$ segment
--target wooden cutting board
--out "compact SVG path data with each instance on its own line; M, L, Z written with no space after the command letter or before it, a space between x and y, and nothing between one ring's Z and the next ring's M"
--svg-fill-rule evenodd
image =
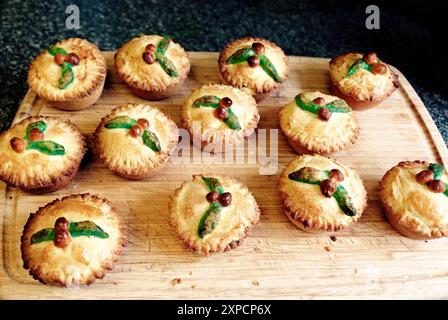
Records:
M194 299L205 298L260 298L275 299L294 298L448 298L448 238L426 242L411 240L400 235L385 221L378 198L378 183L385 172L400 161L416 159L441 162L448 166L448 150L438 130L422 102L403 74L399 73L400 87L391 97L374 109L356 113L360 121L361 134L356 145L331 156L358 170L368 190L368 207L359 222L350 229L336 233L337 241L332 241L329 235L314 235L296 229L286 218L278 193L279 173L295 155L280 131L278 135L278 169L274 175L259 175L259 165L245 163L229 165L177 164L170 163L155 176L144 181L129 181L114 175L88 155L78 175L68 187L55 193L43 195L32 195L0 184L1 231L0 236L0 299L55 298L81 299L174 298ZM129 225L128 244L113 271L103 279L88 287L66 289L43 285L32 279L22 267L20 248L20 236L29 214L56 198L72 193L92 192L108 198L125 216ZM185 250L168 225L168 197L182 181L191 179L191 174L212 172L237 177L250 188L262 211L261 222L242 246L229 252L208 257L199 256ZM163 110L179 124L179 108L191 90L203 84L218 82L217 53L191 52L192 69L188 79L174 96L166 100L155 102L148 102L133 95L124 83L117 78L113 65L113 52L105 52L109 69L106 87L100 100L93 107L77 112L66 112L50 107L32 92L28 92L18 110L15 122L31 115L59 116L70 119L90 138L101 118L121 103L147 103ZM259 104L261 117L259 128L278 129L277 112L301 90L318 90L329 92L328 58L290 57L289 78L281 90Z

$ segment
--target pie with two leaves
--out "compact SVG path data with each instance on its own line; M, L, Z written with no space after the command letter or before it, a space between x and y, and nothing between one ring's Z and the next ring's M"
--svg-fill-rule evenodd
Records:
M57 42L40 53L31 63L28 74L28 83L31 89L39 96L49 102L53 106L65 110L80 110L92 105L100 98L104 85L107 71L105 58L97 47L97 46L83 39L77 38L69 38Z
M145 99L156 100L165 98L173 94L176 89L186 78L190 69L190 62L186 53L183 48L169 37L164 37L157 35L142 35L132 39L120 47L115 56L115 64L118 74L128 85L135 94Z
M354 52L350 52L331 59L329 66L333 93L337 96L344 100L355 110L361 110L370 108L384 100L392 94L398 87L398 75L392 70L390 66L380 60L374 51L364 55Z
M355 171L334 160L315 154L317 155L304 155L294 158L287 166L280 177L280 194L283 200L286 214L292 223L302 230L316 232L333 232L350 226L360 218L367 204L367 194L361 178Z
M416 239L432 239L448 236L448 174L445 168L441 164L422 161L403 161L389 170L384 176L380 183L380 190L379 194L388 220L392 226L402 234L408 237Z
M147 105L139 104L129 104L117 107L100 122L94 134L94 146L95 152L103 163L114 173L123 177L131 179L140 179L148 177L154 174L165 165L178 142L178 129L176 123L158 109Z
M220 152L229 148L253 134L260 118L255 100L248 91L225 85L213 84L205 85L193 91L184 104L181 111L181 120L182 126L188 130L192 138L193 143L204 149L209 149L213 152Z
M194 175L192 181L187 181L177 188L171 198L169 206L169 222L180 239L186 247L194 252L206 255L226 251L237 247L259 221L260 211L254 198L246 186L229 177L211 174Z
M290 145L299 153L313 153L326 154L338 151L355 142L359 136L360 128L356 117L354 113L344 100L342 100L337 97L325 94L318 91L304 92L297 95L294 100L285 106L279 114L280 127L287 138Z
M248 88L259 102L262 99L269 93L276 89L287 79L288 71L288 60L282 49L272 42L262 38L246 37L234 41L226 45L220 54L218 62L220 75L221 80L226 84L239 88Z
M64 120L60 118L44 116L37 116L24 119L0 135L0 179L9 185L20 188L28 192L41 193L53 192L67 186L77 173L81 161L86 150L84 137L78 128L68 120Z
M24 266L34 278L46 284L63 286L88 285L104 277L106 272L112 269L114 263L120 254L126 242L126 226L123 219L107 200L91 194L75 194L56 200L39 209L36 213L31 214L24 228L21 240L21 249Z

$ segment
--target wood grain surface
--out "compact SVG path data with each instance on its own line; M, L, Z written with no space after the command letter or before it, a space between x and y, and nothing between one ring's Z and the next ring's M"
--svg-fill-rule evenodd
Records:
M197 299L220 298L312 299L321 298L448 298L448 238L425 242L408 239L397 233L385 220L378 198L378 182L387 170L402 160L417 160L438 161L448 166L448 150L440 134L422 102L404 76L398 70L400 87L392 96L376 108L356 113L360 121L361 135L356 144L331 156L358 170L368 190L368 207L359 222L350 229L333 234L337 238L334 242L329 235L314 235L296 229L286 218L278 193L279 173L295 155L279 130L278 135L278 167L273 175L259 175L261 163L218 164L203 164L197 158L193 164L170 163L152 178L140 181L131 181L115 176L91 156L87 156L78 175L68 187L55 193L43 195L32 195L0 184L1 231L0 236L0 299L56 298L79 299L175 298ZM29 214L56 198L69 194L91 192L108 198L125 215L129 227L128 244L113 271L89 287L67 289L43 285L32 279L22 267L20 251L20 236ZM208 257L199 256L185 250L168 225L168 197L182 181L190 179L192 174L212 172L237 177L250 188L262 211L261 222L242 246L229 252ZM51 115L70 119L90 138L100 119L118 105L125 103L146 103L158 107L169 115L179 124L179 108L191 90L203 84L219 82L217 66L217 53L191 52L192 69L189 77L175 95L167 100L148 102L133 95L124 83L117 78L113 66L113 52L106 52L109 72L103 95L96 105L79 112L67 112L52 108L30 91L25 97L18 111L15 122L31 115ZM302 90L318 90L329 92L328 59L291 56L289 78L280 90L259 104L260 118L259 129L278 129L277 112ZM275 166L275 156L269 165ZM276 131L269 131L274 139Z

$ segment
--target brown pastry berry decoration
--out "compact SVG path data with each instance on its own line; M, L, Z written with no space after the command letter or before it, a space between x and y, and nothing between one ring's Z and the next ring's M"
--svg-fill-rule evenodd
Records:
M312 102L317 105L319 106L323 106L325 105L325 101L324 98L320 97L316 97L318 98L315 98Z
M58 53L54 56L54 60L57 65L62 65L65 61L65 56L63 54L59 53Z
M324 196L328 198L331 198L336 191L337 185L335 181L331 179L324 179L320 184L321 191Z
M65 57L65 61L75 66L79 64L80 63L80 59L78 55L75 53L70 53Z
M54 228L55 235L53 240L56 247L60 248L64 248L67 247L70 241L71 237L70 233L68 229L69 227L69 223L68 221L65 217L61 217L56 220Z
M375 63L373 64L372 65L372 73L375 74L384 74L388 71L387 70L386 66L382 63Z
M252 45L252 49L254 50L257 55L261 55L265 53L265 48L263 44L259 42L254 42Z
M30 132L29 136L29 140L32 141L40 141L44 139L44 133L38 128L33 128Z
M12 148L15 152L19 153L23 153L26 148L27 144L25 140L18 137L13 137L10 142Z
M155 57L153 53L148 51L144 51L142 54L142 57L144 61L148 64L152 64L156 61Z
M221 107L227 108L231 107L231 106L233 102L229 97L225 97L221 99L220 98L219 105Z
M219 195L217 191L212 191L210 192L206 195L206 197L207 201L211 203L218 200L219 196Z
M328 108L322 107L324 108L320 108L317 114L320 120L327 121L331 118L332 113Z
M219 107L217 108L215 113L217 118L221 120L225 120L228 116L228 113L226 108L224 107Z
M141 126L144 130L145 129L149 127L149 122L148 120L143 118L140 118L137 120L137 124Z
M375 52L372 52L368 53L363 56L363 60L367 63L371 65L378 62L378 58L376 53Z
M136 138L141 136L143 132L143 128L139 125L138 124L133 126L132 126L129 132L129 133L132 137Z
M257 56L252 56L250 57L249 57L247 61L249 66L253 68L254 68L260 65L260 58Z
M330 179L331 179L337 182L342 182L344 180L344 176L342 172L340 170L336 169L332 169L330 172Z
M443 166L439 164L435 163L430 163L428 170L424 170L420 172L416 175L416 181L421 184L426 184L431 191L435 193L444 193L448 196L447 188L445 184L441 179L445 172L445 170Z
M230 192L224 192L219 196L218 201L221 205L221 206L226 207L230 205L232 201L232 196Z

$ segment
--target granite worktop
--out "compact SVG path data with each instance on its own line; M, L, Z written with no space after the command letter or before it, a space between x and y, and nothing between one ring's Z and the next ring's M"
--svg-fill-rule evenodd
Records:
M403 72L419 94L434 119L446 142L448 138L448 91L442 77L442 69L436 64L438 44L435 36L442 32L434 22L434 15L439 14L437 8L421 7L415 0L405 5L380 4L380 30L369 30L365 27L366 5L358 1L263 1L259 0L245 1L193 1L189 0L141 1L93 1L89 0L47 1L1 0L0 5L1 22L0 45L0 131L8 128L21 101L28 88L26 82L28 64L39 52L59 39L69 37L81 37L95 43L103 50L115 50L120 44L141 33L155 33L172 35L189 51L220 51L226 42L244 36L258 36L267 38L279 44L288 55L297 55L321 57L332 57L346 51L377 51L382 59L394 65ZM64 12L69 4L76 4L80 10L80 30L66 30L65 22L68 15Z

